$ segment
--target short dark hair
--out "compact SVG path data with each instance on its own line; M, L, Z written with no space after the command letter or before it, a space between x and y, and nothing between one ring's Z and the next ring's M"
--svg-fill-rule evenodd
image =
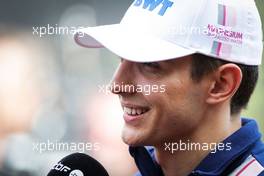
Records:
M257 66L252 66L234 63L238 65L241 70L243 75L241 84L234 96L232 97L231 102L231 114L235 114L240 113L242 109L246 107L253 92L256 86L258 78L259 67ZM192 79L197 82L199 82L205 75L214 71L220 66L232 62L223 61L225 60L216 59L212 57L201 54L194 54L192 58L191 75Z

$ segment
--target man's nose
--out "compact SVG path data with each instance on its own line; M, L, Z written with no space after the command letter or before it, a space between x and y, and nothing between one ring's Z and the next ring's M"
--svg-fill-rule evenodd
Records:
M119 65L114 75L110 85L111 92L115 94L129 93L133 93L135 87L133 81L135 75L133 65L134 67L134 63L126 60L123 60Z

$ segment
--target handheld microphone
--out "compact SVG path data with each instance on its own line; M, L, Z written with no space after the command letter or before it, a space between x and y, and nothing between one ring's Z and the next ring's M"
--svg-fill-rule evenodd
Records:
M53 167L50 171L47 176L109 176L109 175L106 170L98 161L91 157L85 154L81 153L76 153L68 155L61 160L55 165Z

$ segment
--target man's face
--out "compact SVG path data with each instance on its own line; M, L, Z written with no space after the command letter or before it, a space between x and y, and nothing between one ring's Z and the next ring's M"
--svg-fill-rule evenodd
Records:
M124 111L124 116L125 123L122 134L122 137L125 143L132 146L139 145L162 145L163 142L173 141L186 138L187 139L199 125L203 115L204 110L206 109L205 98L207 88L207 84L203 80L198 83L193 81L190 76L191 62L191 55L183 58L166 61L151 63L138 63L132 62L122 59L120 64L115 74L112 82L116 85L123 86L123 90L118 89L114 89L111 91L119 95L120 101ZM154 92L149 93L140 91L134 91L124 88L125 85L131 85L135 87L156 87ZM157 86L160 91L157 92Z

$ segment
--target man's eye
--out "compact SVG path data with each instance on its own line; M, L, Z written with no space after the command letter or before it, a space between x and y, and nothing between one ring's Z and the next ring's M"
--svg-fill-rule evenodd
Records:
M143 63L141 64L145 67L157 69L160 67L159 63L155 62L151 62L147 63Z

